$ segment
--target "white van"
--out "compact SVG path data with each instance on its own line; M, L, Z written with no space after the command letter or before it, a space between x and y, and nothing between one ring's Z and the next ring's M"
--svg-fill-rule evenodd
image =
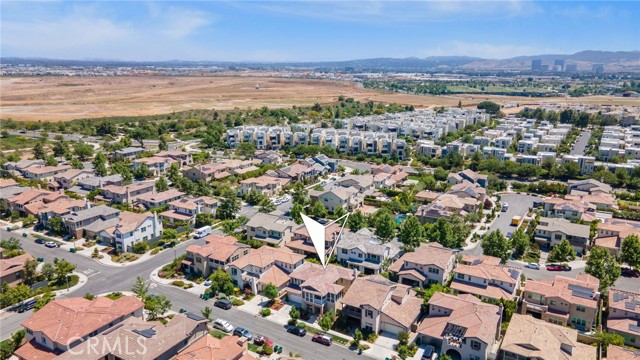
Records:
M213 327L217 329L221 330L225 332L230 333L234 330L234 328L228 321L221 319L216 319L213 324Z
M211 226L206 226L195 230L194 238L201 238L206 236L212 233L212 229Z

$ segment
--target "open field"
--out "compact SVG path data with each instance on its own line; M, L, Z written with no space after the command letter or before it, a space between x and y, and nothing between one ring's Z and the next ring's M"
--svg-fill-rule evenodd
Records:
M450 96L427 96L390 93L365 89L354 83L322 80L290 79L256 76L149 77L32 77L0 79L0 118L27 121L40 120L57 121L108 116L127 116L161 114L192 109L214 109L227 110L235 108L258 107L264 106L281 107L299 106L334 102L341 95L363 101L391 102L418 107L456 106L460 99L464 106L472 106L486 99L502 103L518 103L523 106L531 106L544 102L573 102L630 105L640 105L640 100L627 98L599 97L561 99L555 98L530 98L469 94Z

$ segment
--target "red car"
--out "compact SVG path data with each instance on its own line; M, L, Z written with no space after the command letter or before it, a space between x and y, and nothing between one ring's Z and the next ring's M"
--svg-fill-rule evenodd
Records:
M546 267L548 271L564 271L564 267L562 265L554 264L549 264L551 265L547 265Z
M255 345L261 346L265 344L268 344L269 346L273 346L273 341L264 336L260 335L256 335L253 341Z

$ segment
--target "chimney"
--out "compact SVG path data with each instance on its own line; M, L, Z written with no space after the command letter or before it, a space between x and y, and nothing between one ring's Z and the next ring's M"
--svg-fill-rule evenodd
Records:
M131 197L129 188L127 185L126 190L126 200L127 204L130 204L130 195Z

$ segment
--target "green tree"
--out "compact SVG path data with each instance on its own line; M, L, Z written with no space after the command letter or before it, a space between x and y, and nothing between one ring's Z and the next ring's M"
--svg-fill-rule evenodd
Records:
M301 214L304 210L303 206L301 204L297 203L294 202L292 207L290 211L290 214L293 220L294 220L296 224L302 224L303 222L301 215Z
M219 267L214 273L210 275L211 285L211 290L215 293L223 293L228 295L232 294L234 289L234 285L230 275Z
M206 306L202 309L202 311L201 312L203 316L204 317L208 320L210 320L212 312L212 309L210 307Z
M59 217L53 217L47 221L47 228L55 235L59 235L57 236L63 235L66 233L66 229L63 220Z
M363 336L362 331L358 328L357 328L354 333L353 338L353 345L356 349L359 347L360 341L364 340L363 339Z
M58 161L53 156L49 155L46 155L44 161L45 159L45 165L48 166L56 166L58 165Z
M133 253L138 254L144 254L149 248L149 244L145 241L139 241L135 243L134 244L132 248Z
M306 202L308 192L303 183L299 181L297 181L293 184L292 189L292 199L293 203L297 203L303 206L307 203Z
M223 188L220 193L221 197L220 205L218 207L216 214L217 217L224 220L227 219L231 219L235 218L236 214L240 209L241 204L238 198L233 190L229 188Z
M177 182L180 177L180 168L178 163L172 163L169 169L167 174L167 178L174 184Z
M485 235L482 244L483 254L488 256L492 256L500 258L502 263L506 263L509 255L510 246L509 241L499 230L495 230Z
M133 174L133 176L137 179L144 179L149 177L153 175L153 173L149 168L147 164L143 163L141 163L138 167L134 169Z
M621 245L621 253L620 258L621 262L625 263L634 268L640 268L640 239L636 234L625 237Z
M263 197L263 198L258 205L259 205L259 212L264 213L269 213L276 210L276 206L271 199L267 197Z
M478 109L483 109L488 113L493 115L497 114L500 110L501 109L500 105L490 101L484 101L480 103L477 106Z
M327 211L323 204L321 202L317 201L311 205L311 206L309 210L312 216L316 217L317 218L325 218L327 215Z
M53 264L49 263L44 263L41 269L42 276L43 275L44 275L46 279L50 281L54 278L55 274L55 269Z
M163 315L169 310L170 310L172 305L170 301L163 295L157 295L155 296L146 296L144 303L145 303L144 308L148 311L149 319L153 320L157 319Z
M36 282L35 281L37 277L37 268L38 264L37 260L28 260L25 262L23 274L23 282L27 285L31 285Z
M156 191L161 192L167 191L169 188L168 182L167 181L164 176L160 176L156 182L155 183L155 187Z
M529 236L520 228L514 232L511 238L511 245L513 249L513 256L517 258L521 257L525 254L529 247L530 243Z
M131 289L132 293L136 296L141 299L145 299L148 295L149 285L144 283L145 282L142 277L139 276L138 275L134 284Z
M243 142L238 145L236 151L237 155L245 158L249 158L253 157L256 151L256 145L251 142Z
M71 161L70 164L73 169L77 169L79 170L84 169L84 165L79 159L74 157Z
M392 239L395 235L396 223L392 216L389 212L385 212L377 218L375 226L375 233L380 239L384 241L388 241Z
M64 259L54 258L54 270L56 281L60 284L76 269L76 265L71 263Z
M79 142L74 145L74 153L79 159L83 161L87 159L92 155L94 151L94 147L92 145L83 143L84 142Z
M160 151L164 151L168 150L168 144L166 139L165 136L160 136L159 145L159 149Z
M214 221L214 217L213 214L209 213L201 213L196 215L195 224L195 228L199 228L212 225Z
M548 261L557 262L565 262L574 260L576 256L576 253L573 247L566 238L563 241L553 247L549 253Z
M106 164L107 160L105 154L102 152L98 152L95 156L92 162L93 166L94 166L94 170L98 176L105 176L107 175L107 171Z
M42 142L38 142L35 146L34 145L33 152L35 159L44 159L46 155L46 151Z
M292 306L289 312L290 319L293 320L294 324L299 319L301 314L299 309L295 306Z
M318 323L320 326L325 332L331 329L335 320L335 315L332 309L322 315Z
M277 298L279 294L279 292L277 288L274 284L270 283L264 287L263 292L266 297L271 301L269 302L273 302L275 298Z
M55 157L61 157L65 155L69 150L67 144L63 141L57 141L54 145L52 150Z
M399 232L398 233L398 239L406 246L415 248L419 246L421 242L425 242L425 230L419 220L414 216L409 216L401 223Z
M164 229L161 236L163 240L173 240L177 239L177 233L175 229Z
M621 270L616 260L610 252L606 249L595 245L591 250L586 263L585 272L599 279L600 281L600 291L603 295L611 285L613 285L621 274Z
M0 303L2 306L2 308L15 304L29 298L33 296L33 293L29 286L22 284L15 286L9 287L7 283L2 284L2 290L0 293Z
M430 298L437 292L445 293L446 294L451 293L451 289L442 285L438 283L434 283L426 290L423 297L423 301L425 305L429 302Z
M246 195L246 202L251 205L254 206L258 204L264 199L267 198L258 192L259 191L252 190L247 194Z
M20 240L13 237L12 237L7 240L4 240L0 241L0 247L1 247L6 251L13 251L18 250L22 247L21 246Z
M606 349L609 345L624 346L624 337L618 334L600 331L595 334L595 337L601 341L602 347L604 349Z
M52 291L48 291L43 294L42 295L35 298L36 299L36 303L35 303L33 308L35 312L41 309L47 304L53 300L55 299L55 293L51 292Z
M350 215L347 221L347 225L349 229L353 232L356 232L363 228L367 227L367 220L360 210L356 210L355 212Z

